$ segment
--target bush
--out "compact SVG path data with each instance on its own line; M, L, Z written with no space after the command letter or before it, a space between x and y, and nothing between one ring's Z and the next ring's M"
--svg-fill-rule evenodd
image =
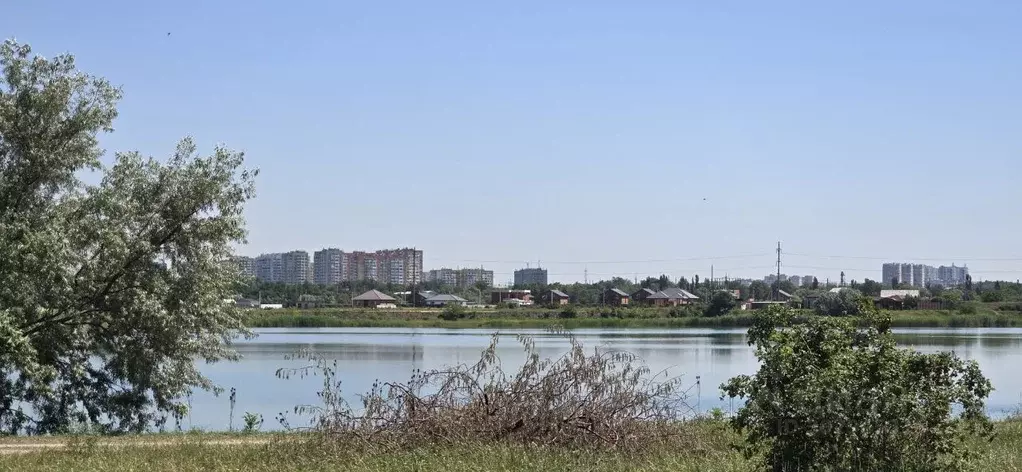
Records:
M442 319L448 321L453 321L463 319L467 316L468 310L464 306L456 304L451 305L446 305L439 317Z
M818 317L796 323L794 310L776 309L759 316L747 334L761 364L755 376L738 376L721 386L727 397L747 400L732 421L732 425L747 434L746 455L760 458L766 470L801 471L960 471L971 454L966 441L969 436L989 437L992 427L984 411L984 400L993 388L974 361L964 361L949 353L925 354L898 348L889 329L890 317L881 317L873 307L863 303L864 318L858 329L851 320Z
M558 315L559 318L576 318L578 315L578 311L574 306L568 305L561 310Z
M737 307L738 302L731 293L721 291L714 294L707 305L703 316L712 317L722 316L727 314Z
M680 305L671 308L668 313L669 317L673 318L692 317L697 317L702 311L698 308L692 305Z
M680 433L677 421L695 412L686 402L687 395L680 378L667 378L663 372L654 376L638 357L624 352L596 350L589 354L569 335L570 352L555 360L541 358L532 338L518 337L525 350L525 364L515 372L504 372L496 355L499 336L495 334L478 362L473 365L458 365L430 371L417 370L407 383L376 383L354 408L344 401L336 371L337 363L316 356L310 350L291 357L311 360L312 367L277 370L279 379L315 373L322 376L324 388L319 394L324 405L295 408L295 414L311 416L313 430L337 438L393 446L459 445L469 442L511 442L534 447L538 444L603 449L631 450L677 440ZM277 419L288 428L287 418L282 414Z
M815 309L818 314L826 316L855 316L860 314L860 308L863 306L861 302L863 299L862 293L854 289L850 289L846 288L837 293L828 292L822 295L817 302Z
M988 292L983 292L980 296L981 301L985 303L995 303L1004 301L1004 294L1000 291L986 291Z

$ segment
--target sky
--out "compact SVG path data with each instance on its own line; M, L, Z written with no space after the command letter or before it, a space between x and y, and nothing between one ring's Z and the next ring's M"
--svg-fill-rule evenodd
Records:
M262 1L90 2L38 0L5 5L0 30L47 57L70 51L83 71L106 77L125 91L115 132L101 138L108 153L133 150L166 158L180 138L191 135L205 152L218 143L246 152L246 166L259 169L257 196L246 208L249 236L241 254L335 247L353 251L413 246L423 250L426 268L484 266L505 282L518 267L542 265L556 281L693 274L758 278L775 271L777 242L782 244L782 273L878 280L883 260L968 265L976 279L1022 279L1022 253L1019 248L1022 156L1022 2L1010 1L614 1Z

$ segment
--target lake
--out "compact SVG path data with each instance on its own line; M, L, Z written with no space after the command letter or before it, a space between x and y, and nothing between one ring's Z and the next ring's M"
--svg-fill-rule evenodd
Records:
M293 426L307 424L291 412L297 404L318 404L317 392L322 388L322 377L278 379L274 373L280 367L297 367L308 363L284 358L304 347L330 359L336 359L345 394L350 397L368 390L375 381L405 381L415 369L431 369L461 363L474 363L490 340L493 330L478 329L376 328L269 328L256 330L257 338L238 342L236 348L244 358L236 363L201 364L201 370L229 392L232 387L237 390L234 423L238 427L245 412L260 413L264 418L263 429L279 429L278 414L287 412ZM755 373L758 364L753 352L746 342L744 329L592 329L572 331L588 350L597 347L628 351L641 357L654 372L665 370L674 375L682 375L690 387L692 406L703 412L717 407L729 412L735 406L720 400L719 385L734 375ZM987 403L991 416L1002 416L1014 410L1022 401L1022 377L1016 373L1022 359L1022 328L970 328L966 329L895 329L896 337L901 345L925 352L951 351L962 357L976 360L996 388ZM541 356L556 357L567 351L569 344L565 337L542 330L502 330L498 352L505 368L517 368L524 359L523 350L514 337L518 334L534 336ZM201 391L192 398L192 413L183 421L182 428L227 429L230 421L230 404L227 391L219 397Z

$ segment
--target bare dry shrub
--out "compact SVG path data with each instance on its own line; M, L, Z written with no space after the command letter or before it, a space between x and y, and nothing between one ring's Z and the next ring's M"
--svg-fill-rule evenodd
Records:
M416 370L406 383L376 383L369 392L360 396L361 408L353 408L341 395L341 382L337 376L337 364L305 350L294 357L311 361L307 367L277 370L279 378L317 374L323 376L322 405L296 406L295 414L312 416L312 431L358 439L368 444L410 445L505 441L528 444L606 447L629 449L675 443L683 433L678 422L696 414L686 401L689 389L682 388L681 377L669 377L666 372L652 373L639 357L626 352L595 349L589 355L574 337L568 335L570 351L558 359L541 359L532 337L517 336L527 356L524 365L514 373L504 372L496 352L499 337L495 334L477 363L429 371ZM285 417L281 414L282 425L289 427Z

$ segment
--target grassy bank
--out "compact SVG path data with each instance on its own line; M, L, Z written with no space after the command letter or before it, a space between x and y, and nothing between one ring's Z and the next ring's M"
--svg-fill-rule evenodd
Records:
M562 317L561 311L541 309L491 310L484 309L469 311L465 318L449 321L440 318L442 310L360 310L356 309L251 311L247 315L246 322L249 327L299 328L304 327L393 327L416 328L478 328L491 329L544 328L559 326L570 329L591 328L680 328L691 327L724 328L751 326L755 316L748 312L712 318L695 316L673 316L670 309L643 308L631 310L618 310L613 312L582 308L571 318ZM891 312L894 327L1022 327L1022 313L981 309L969 314L950 311L920 310Z
M79 438L63 438L70 447L41 451L6 454L0 460L0 470L21 471L117 471L166 470L203 472L228 470L261 471L337 470L346 471L405 471L428 470L477 471L567 471L584 470L597 471L658 470L720 472L747 471L753 468L732 446L738 437L720 422L706 422L686 426L689 436L684 438L685 444L656 445L640 452L626 453L603 450L574 450L560 447L528 446L509 444L467 444L388 449L383 447L331 442L289 435L263 435L266 440L225 442L220 435L183 435L169 441L164 437L138 437L118 440L119 446L113 447ZM972 446L985 454L971 462L972 470L1022 471L1022 422L1008 421L996 424L996 435L992 442L978 441Z

